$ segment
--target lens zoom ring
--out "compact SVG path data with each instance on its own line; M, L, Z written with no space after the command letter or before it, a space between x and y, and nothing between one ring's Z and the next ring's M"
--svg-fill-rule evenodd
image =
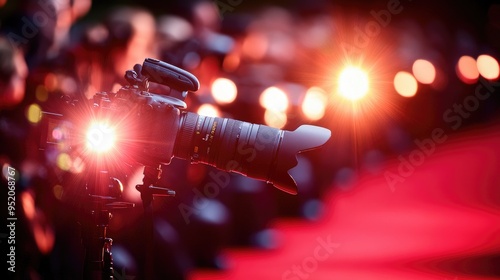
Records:
M178 136L176 143L175 155L180 158L188 160L192 160L191 158L193 146L193 142L198 116L197 114L191 113L189 112L184 115L181 127L179 131Z

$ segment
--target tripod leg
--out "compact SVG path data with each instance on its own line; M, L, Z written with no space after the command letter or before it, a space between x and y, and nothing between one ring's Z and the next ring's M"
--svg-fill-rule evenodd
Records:
M103 251L103 262L104 262L103 266L102 275L102 279L110 279L110 280L114 279L113 259L111 250L112 246L112 239L110 238L105 238L104 242Z

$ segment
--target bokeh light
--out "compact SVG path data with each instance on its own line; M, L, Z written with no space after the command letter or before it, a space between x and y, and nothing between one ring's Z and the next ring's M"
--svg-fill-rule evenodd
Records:
M48 97L48 93L46 89L43 85L38 85L36 89L35 95L38 101L44 102L47 101Z
M247 57L257 60L261 59L265 56L268 49L269 41L268 43L267 37L263 34L259 32L253 32L248 34L246 38L244 39L242 48L243 54Z
M80 157L75 157L77 158L72 159L72 165L70 171L73 173L82 173L85 169L85 164L84 160Z
M237 53L230 53L232 54L228 54L224 59L222 67L227 72L232 72L236 70L239 66L241 62L241 59L239 54Z
M277 87L272 86L264 90L260 96L259 101L260 105L265 108L272 111L280 112L284 112L288 109L289 102L288 98L285 92L281 89Z
M417 81L423 84L432 84L434 81L436 77L436 70L433 64L429 61L423 59L419 59L414 62L414 63L412 67L413 74Z
M58 141L62 140L64 136L64 132L63 132L62 128L57 127L53 129L51 134L53 139L57 141Z
M471 84L476 82L479 77L479 72L478 72L476 60L473 57L464 55L464 56L460 57L456 66L456 71L458 76L464 83Z
M55 74L51 73L48 73L45 77L44 81L44 85L47 91L51 92L56 90L58 87L58 80Z
M41 116L42 111L39 105L35 104L32 104L27 108L26 113L26 118L27 118L29 122L36 124L37 123L41 120Z
M341 71L339 76L338 83L338 89L340 94L347 99L354 101L362 98L368 93L369 87L369 81L367 73L361 69L357 67L350 66Z
M396 90L401 96L406 97L411 97L415 95L417 91L418 87L417 81L413 76L413 75L409 73L404 71L400 71L395 75L394 82L394 86Z
M62 170L67 171L71 168L72 164L72 161L70 156L66 153L60 153L57 157L56 162L58 167Z
M28 220L30 221L34 219L36 214L36 210L34 197L32 192L26 191L28 192L22 192L20 195L21 205L23 209L25 215Z
M204 116L213 117L221 117L221 113L219 109L215 106L211 104L204 104L200 106L197 111L197 114Z
M276 111L269 109L268 108L265 112L264 116L264 120L266 124L268 126L280 129L284 127L286 125L287 121L287 114L281 111Z
M320 119L324 116L327 102L325 90L324 92L321 88L315 87L311 87L306 93L301 107L302 111L307 119L315 121Z
M498 62L496 59L489 55L483 54L484 55L480 55L477 59L477 68L479 73L486 79L493 80L498 78L499 77L500 69Z
M53 187L53 191L54 197L58 199L59 200L61 200L63 195L63 192L64 190L62 186L57 184Z
M211 90L212 95L216 102L220 104L227 104L232 102L236 99L237 95L237 87L235 83L231 80L226 78L218 78L212 83Z

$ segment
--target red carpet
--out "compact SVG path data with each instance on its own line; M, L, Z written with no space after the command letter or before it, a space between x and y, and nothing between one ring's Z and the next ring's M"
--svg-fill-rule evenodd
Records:
M326 199L325 216L318 222L279 220L274 227L279 233L280 246L276 249L268 251L248 249L229 249L226 254L230 264L230 270L219 272L198 270L191 275L191 280L206 279L424 279L454 280L477 279L500 279L500 126L492 126L485 128L478 128L451 135L443 144L437 144L434 153L426 157L423 163L415 168L415 172L391 188L383 175L388 171L397 175L400 162L397 158L386 163L379 174L362 174L350 190L332 192ZM408 158L409 153L402 156Z

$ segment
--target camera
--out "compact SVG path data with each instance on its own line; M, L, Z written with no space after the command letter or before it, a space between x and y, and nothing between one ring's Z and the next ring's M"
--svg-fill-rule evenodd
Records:
M287 172L297 164L297 153L320 147L330 138L331 132L325 128L309 125L303 125L293 131L282 130L262 125L225 118L203 116L187 111L185 100L188 92L193 92L199 89L199 81L195 76L184 70L156 59L146 58L142 65L136 64L133 69L126 71L125 78L130 83L116 92L101 92L94 95L91 106L74 106L71 112L72 126L85 129L70 133L73 145L89 151L93 150L100 159L140 163L141 165L153 167L162 164L169 164L173 157L197 163L207 164L229 172L235 172L256 179L265 181L286 192L296 195L297 189L295 181ZM49 120L47 142L53 142L51 129L58 126ZM150 93L150 83L157 84L164 93ZM113 152L107 153L110 148Z

